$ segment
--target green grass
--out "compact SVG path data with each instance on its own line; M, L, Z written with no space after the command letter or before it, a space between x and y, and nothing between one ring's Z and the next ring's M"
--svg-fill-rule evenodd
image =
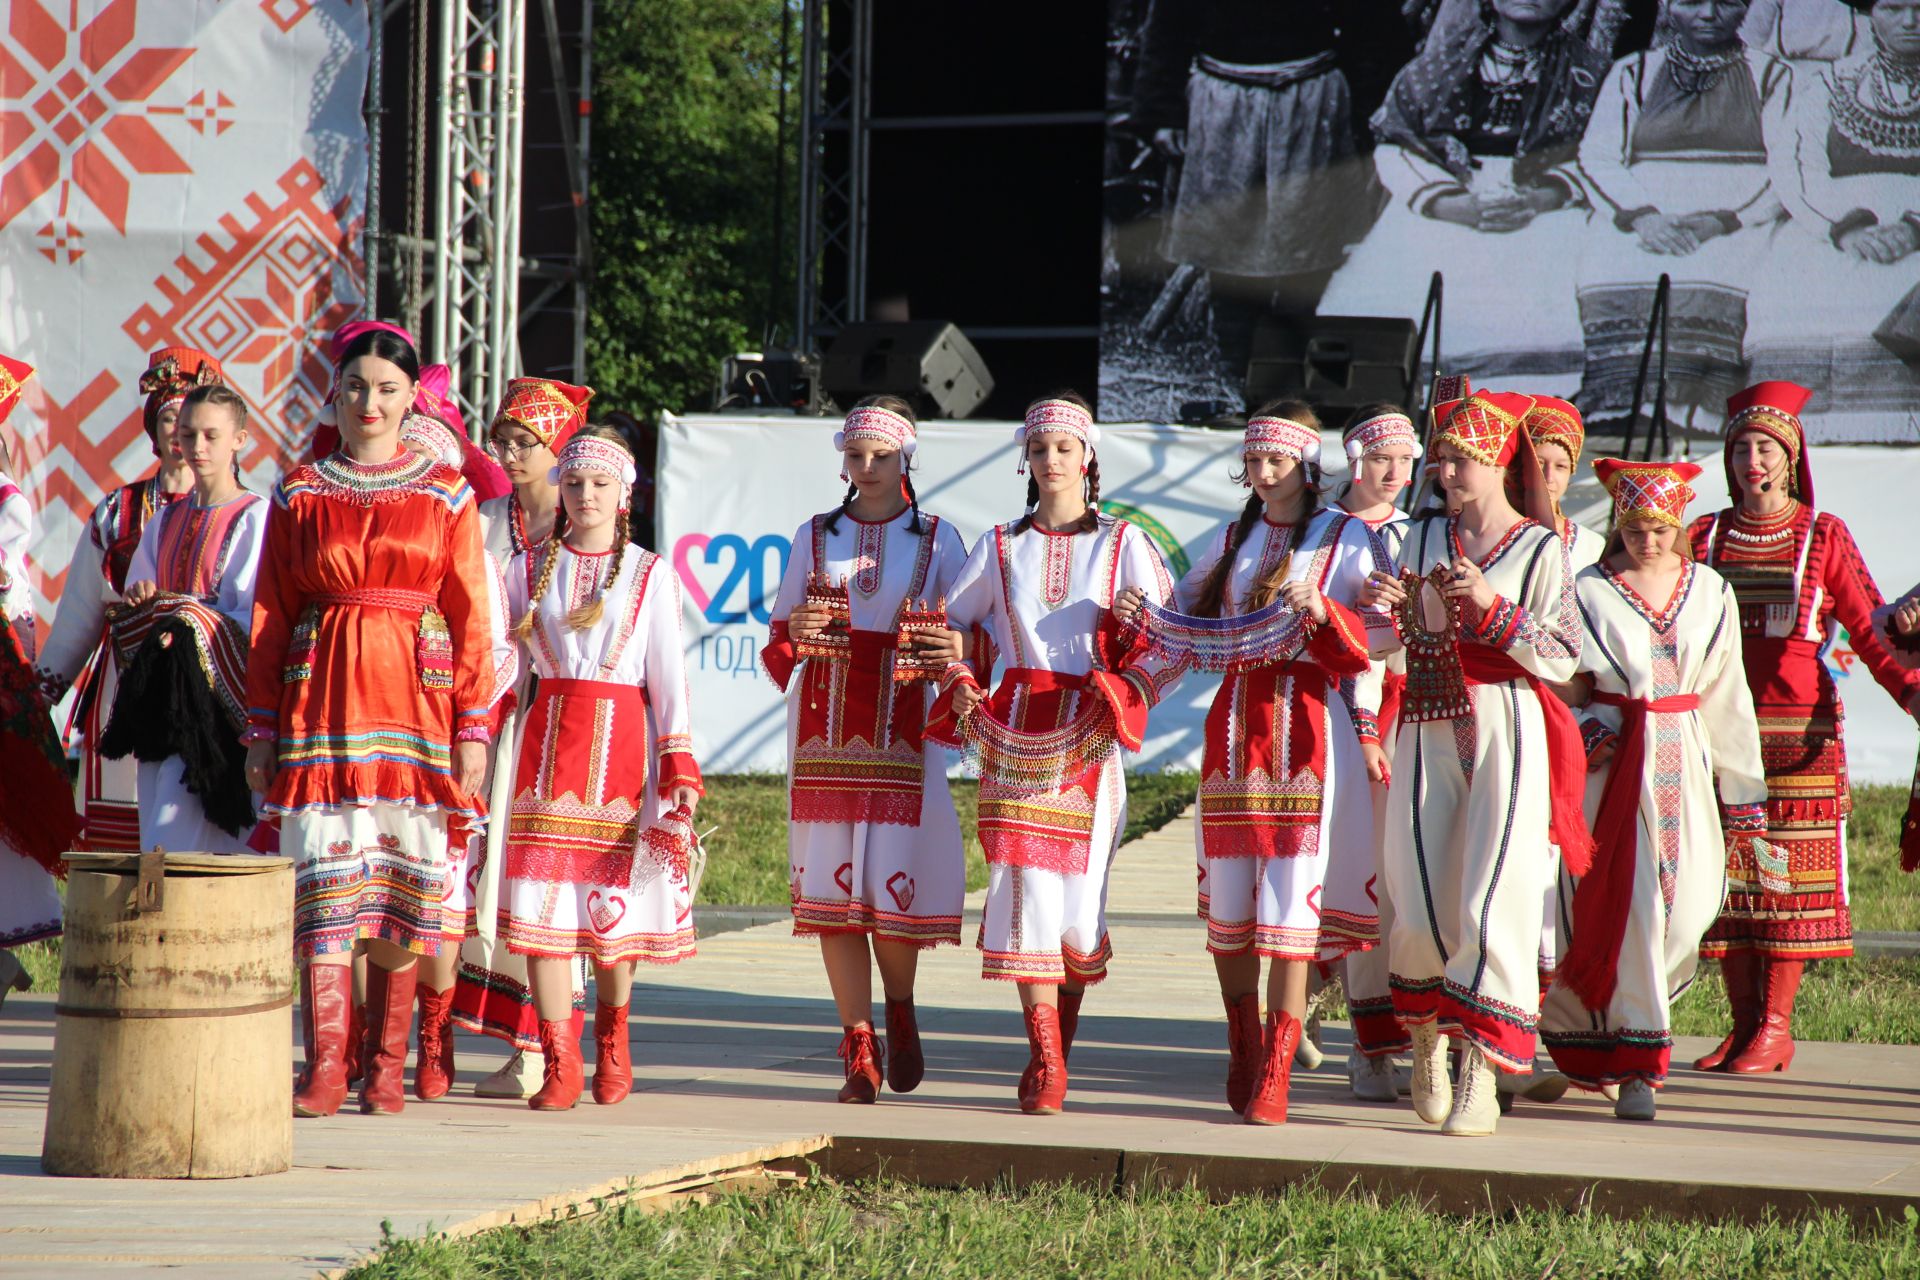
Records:
M1855 930L1920 932L1920 874L1903 873L1899 866L1898 837L1907 807L1907 788L1894 786L1874 786L1859 788L1854 795L1854 810L1848 828L1849 874L1849 897Z
M708 867L697 901L706 904L777 904L786 902L789 894L787 847L787 793L784 775L763 774L707 778L708 794L701 804L697 823L703 829L717 824L719 829L707 839ZM1128 776L1129 820L1124 838L1129 840L1163 826L1186 808L1197 790L1197 775L1192 773L1135 773ZM986 884L986 865L975 832L978 784L967 779L949 781L960 823L967 864L967 887L974 890Z
M1115 1195L1062 1184L1012 1191L950 1191L887 1183L844 1185L818 1182L761 1196L740 1191L659 1213L622 1205L577 1222L495 1230L466 1240L401 1240L349 1274L352 1280L464 1280L482 1277L617 1280L707 1276L850 1277L891 1276L921 1280L1161 1277L1577 1277L1593 1279L1795 1277L1855 1280L1920 1274L1920 1243L1912 1216L1877 1233L1860 1230L1835 1214L1751 1227L1645 1218L1630 1220L1539 1210L1457 1216L1432 1212L1411 1201L1305 1191L1212 1203L1195 1190Z

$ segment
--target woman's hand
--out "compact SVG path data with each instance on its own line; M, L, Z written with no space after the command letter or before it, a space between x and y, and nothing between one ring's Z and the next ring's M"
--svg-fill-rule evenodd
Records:
M1497 596L1485 579L1477 564L1470 557L1458 556L1450 564L1450 577L1443 587L1443 594L1450 600L1473 605L1482 616L1496 605Z
M485 772L488 744L477 741L459 741L454 744L452 757L453 771L453 781L457 790L463 795L474 796L478 794Z
M1908 223L1902 221L1891 225L1858 228L1841 237L1839 244L1843 250L1862 260L1887 265L1897 262L1914 252L1920 237Z
M1376 570L1369 573L1358 596L1361 607L1369 609L1393 609L1403 603L1407 597L1405 586L1396 575Z
M1679 256L1690 254L1698 249L1700 240L1686 219L1671 216L1651 210L1635 219L1632 226L1641 243L1643 249L1656 254Z
M1390 785L1391 777L1389 764L1385 752L1380 745L1372 743L1362 743L1361 748L1368 775L1373 783L1384 786Z
M1903 599L1896 605L1889 618L1890 630L1897 636L1908 637L1920 632L1920 594L1913 594Z
M1154 131L1151 141L1153 148L1164 156L1176 158L1184 155L1186 146L1186 133L1184 129L1162 128Z
M160 593L156 582L150 581L141 581L128 585L123 595L125 604L136 607L145 603Z
M669 792L669 807L686 806L690 815L696 811L701 797L697 789L683 785L671 788Z
M1294 580L1281 585L1279 597L1292 608L1308 613L1316 623L1325 624L1328 620L1328 613L1322 596L1316 585L1309 582Z
M277 772L277 743L270 739L248 743L245 760L244 773L247 784L253 792L263 795L267 793Z
M1613 739L1609 739L1594 749L1588 760L1588 773L1599 773L1610 763L1615 753L1616 743Z
M960 632L945 628L934 630L917 631L913 634L911 642L916 655L923 659L945 665L962 661L964 656L964 637Z
M1143 590L1135 585L1122 590L1115 598L1113 604L1113 612L1122 622L1130 622L1141 613L1146 596Z
M964 721L984 699L984 694L974 683L962 682L954 691L954 710L957 718Z
M790 637L796 640L811 640L827 629L832 613L825 605L801 604L794 609L788 619L788 629Z

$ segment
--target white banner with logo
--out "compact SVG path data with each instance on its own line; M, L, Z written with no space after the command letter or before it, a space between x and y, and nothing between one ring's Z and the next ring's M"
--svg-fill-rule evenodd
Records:
M759 668L758 657L795 530L812 515L834 506L844 492L832 440L838 419L700 415L665 419L660 430L656 544L670 559L682 582L697 755L707 772L785 771L783 697ZM1239 434L1155 425L1102 426L1102 509L1135 522L1152 535L1177 578L1246 495L1229 477L1237 465ZM923 508L953 522L969 546L991 526L1020 512L1026 483L1017 473L1011 423L924 424L913 478ZM1920 579L1920 544L1892 506L1871 501L1871 494L1920 493L1920 450L1863 447L1824 449L1815 457L1821 506L1845 516L1883 588L1896 595ZM1915 725L1877 688L1843 644L1830 657L1846 702L1848 751L1857 781L1906 782L1914 764ZM1188 678L1153 713L1145 748L1132 763L1142 768L1198 768L1204 715L1215 685L1211 678ZM1716 457L1701 480L1696 513L1724 505L1724 482Z

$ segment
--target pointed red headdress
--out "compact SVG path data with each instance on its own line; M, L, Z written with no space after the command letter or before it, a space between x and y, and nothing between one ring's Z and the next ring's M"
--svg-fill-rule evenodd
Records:
M1804 428L1799 415L1813 395L1809 389L1787 381L1768 381L1759 383L1729 398L1723 457L1730 494L1737 503L1743 488L1736 482L1732 462L1732 447L1740 435L1755 431L1776 440L1788 455L1792 496L1811 506L1815 498Z

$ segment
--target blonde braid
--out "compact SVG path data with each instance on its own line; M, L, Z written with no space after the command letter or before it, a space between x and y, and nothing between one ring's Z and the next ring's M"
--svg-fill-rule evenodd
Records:
M574 631L586 631L597 625L604 614L604 597L614 586L618 579L629 542L629 516L625 509L616 514L616 545L607 576L592 600L569 613L567 623Z
M540 603L550 586L556 568L561 540L557 533L549 538L542 553L543 557L536 584L531 594L528 609L514 626L514 634L519 641L525 642L531 639L536 617Z

